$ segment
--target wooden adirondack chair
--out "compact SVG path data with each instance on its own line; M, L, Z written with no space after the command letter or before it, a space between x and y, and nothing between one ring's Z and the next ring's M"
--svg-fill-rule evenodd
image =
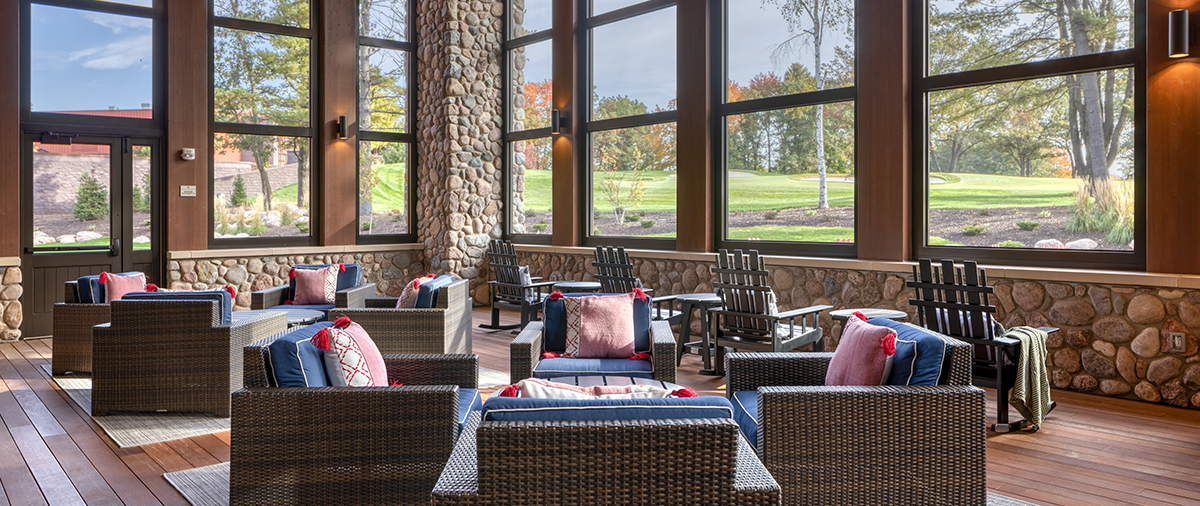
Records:
M986 272L973 261L963 261L963 268L957 268L952 260L942 260L940 268L933 265L930 259L919 259L918 265L913 266L913 280L905 283L916 290L916 297L908 301L915 308L919 325L974 345L973 374L975 384L995 388L997 392L997 423L990 426L994 432L1008 432L1020 430L1031 426L1027 419L1009 423L1008 392L1012 387L1016 377L1016 358L1021 341L996 334L998 326L991 315L997 310L990 302L990 295L994 293L994 287L987 286ZM1053 333L1060 329L1050 327L1041 327L1042 332ZM1051 411L1057 403L1051 402Z
M717 277L714 287L725 303L724 309L713 311L717 318L715 341L717 356L715 367L717 375L724 375L725 347L759 352L787 352L809 343L815 343L814 351L823 351L823 333L817 321L819 313L833 306L819 305L779 313L774 310L774 295L769 283L770 276L763 259L756 250L750 250L748 255L737 249L731 254L722 248L717 255L717 265L711 269Z
M666 320L672 325L680 324L684 316L678 307L673 295L653 297L653 289L643 288L641 280L633 274L633 263L628 254L623 247L597 246L595 254L596 260L591 264L597 268L597 273L593 276L601 285L601 293L630 293L634 288L639 288L652 297L653 303L653 320Z
M491 324L480 324L481 328L500 330L523 328L531 320L535 319L554 282L541 282L542 277L531 277L531 283L522 282L517 254L511 241L490 240L488 253L489 261L496 278L494 281L489 281L490 288L492 315ZM522 322L518 325L499 325L499 311L501 307L520 311Z

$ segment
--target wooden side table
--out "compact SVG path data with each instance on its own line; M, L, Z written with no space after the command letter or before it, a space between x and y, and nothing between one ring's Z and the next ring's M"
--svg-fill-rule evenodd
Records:
M677 365L681 362L682 356L686 348L699 348L704 361L704 368L698 372L703 375L718 375L712 364L712 321L709 313L709 309L718 309L724 306L723 299L714 293L692 293L673 296L681 305L681 312L685 316L680 328L680 335L677 342ZM700 313L701 333L702 341L690 341L690 325L693 309L698 309Z

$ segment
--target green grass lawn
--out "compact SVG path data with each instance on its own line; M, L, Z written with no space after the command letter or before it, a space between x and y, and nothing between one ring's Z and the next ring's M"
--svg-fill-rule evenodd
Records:
M110 242L110 238L106 237L99 238L87 241L71 243L50 243L37 246L37 248L68 247L83 246L109 246ZM149 250L151 247L151 243L133 243L133 250Z
M405 203L404 185L405 179L405 164L400 163L396 164L383 164L374 166L379 172L381 180L374 190L373 209L378 213L393 210L403 210ZM297 185L293 184L279 188L271 193L275 203L295 203L297 199Z
M756 226L752 227L734 228L728 231L729 240L746 240L752 238L765 241L811 242L821 242L854 241L854 229L846 227L819 227L797 226Z

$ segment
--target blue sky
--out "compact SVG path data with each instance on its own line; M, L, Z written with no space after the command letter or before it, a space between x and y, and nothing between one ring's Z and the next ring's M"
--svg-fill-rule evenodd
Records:
M31 11L31 99L34 111L85 110L104 110L114 105L122 109L139 109L143 103L152 103L152 22L148 19L91 12L34 4ZM138 0L119 3L149 5L152 0Z

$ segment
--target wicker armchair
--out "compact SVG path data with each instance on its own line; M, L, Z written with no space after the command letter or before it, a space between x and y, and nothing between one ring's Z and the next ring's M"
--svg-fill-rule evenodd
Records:
M892 386L836 387L823 386L832 353L732 353L727 356L727 394L732 398L736 392L757 390L757 448L764 464L783 488L784 505L986 504L985 429L985 392L971 385L971 348L967 344L952 344L949 384L934 386Z
M53 310L53 337L52 374L61 375L71 372L91 373L92 367L93 327L110 321L110 304L84 303L80 302L78 281L69 281L64 284L64 302L55 304Z
M368 298L365 302L366 308L338 308L328 311L330 321L345 316L362 326L372 338L383 354L417 353L422 354L472 354L472 301L470 297L469 280L463 279L438 289L433 308L422 309L412 308L396 309L397 298Z
M346 271L339 275L333 308L364 308L366 299L376 295L376 285L372 283L361 283L361 266L357 264L346 264ZM294 287L293 283L251 293L251 309L255 310L266 309L285 304L286 301L294 299ZM320 268L328 265L295 265L294 268ZM325 311L332 308L328 306L321 307L297 306L298 307Z
M623 247L603 246L596 246L595 259L591 264L598 270L593 276L601 285L601 293L629 293L636 288L641 289L649 295L653 294L653 289L643 287L641 280L633 275L633 263L629 255ZM656 320L667 320L672 326L681 324L684 320L684 315L680 304L673 295L652 297L653 303L652 318Z
M737 433L737 425L728 419L657 420L618 421L480 422L480 414L473 414L433 491L433 505L519 505L524 506L594 504L689 504L780 505L780 487L758 460L749 444Z
M230 416L230 393L242 387L242 348L254 341L286 331L286 316L281 312L241 319L231 324L222 324L222 311L217 302L208 300L116 300L111 303L111 323L94 327L92 416L103 416L112 412L175 411L212 413L220 417Z
M406 385L393 387L269 388L266 347L275 337L245 346L245 388L234 393L231 441L230 505L354 504L429 504L430 493L451 453L458 433L459 388L478 388L478 355L385 355L389 379Z
M535 321L528 324L510 344L510 373L511 381L515 382L534 376L534 371L543 357L544 350L544 322ZM665 320L655 320L650 322L652 378L661 381L676 382L675 338L669 323ZM587 372L579 372L581 376ZM616 373L609 374L621 375Z

